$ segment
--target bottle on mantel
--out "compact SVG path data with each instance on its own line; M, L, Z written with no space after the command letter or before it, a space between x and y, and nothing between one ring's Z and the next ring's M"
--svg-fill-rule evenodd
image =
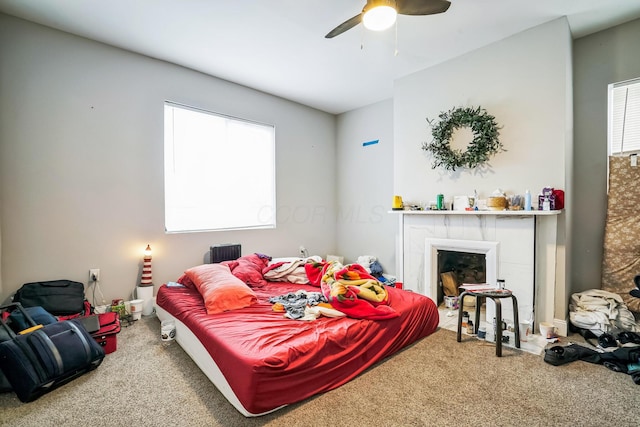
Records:
M531 194L529 190L528 189L525 191L524 202L524 210L530 211L532 209L531 202Z

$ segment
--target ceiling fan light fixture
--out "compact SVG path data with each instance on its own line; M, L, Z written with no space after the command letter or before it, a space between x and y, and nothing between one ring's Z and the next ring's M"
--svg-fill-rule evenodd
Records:
M394 1L374 1L372 7L370 8L364 13L362 18L363 24L367 29L374 31L382 31L388 29L395 23L397 16L397 12Z

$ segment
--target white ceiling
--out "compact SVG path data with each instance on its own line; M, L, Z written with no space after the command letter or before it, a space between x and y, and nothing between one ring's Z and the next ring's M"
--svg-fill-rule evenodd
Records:
M323 36L340 23L358 14L367 1L361 0L90 0L0 0L0 12L177 64L307 105L331 113L337 114L391 97L395 79L444 61L556 18L567 16L574 39L640 17L640 0L451 0L451 7L443 14L427 16L398 16L397 42L394 28L381 33L367 31L360 25L332 39Z

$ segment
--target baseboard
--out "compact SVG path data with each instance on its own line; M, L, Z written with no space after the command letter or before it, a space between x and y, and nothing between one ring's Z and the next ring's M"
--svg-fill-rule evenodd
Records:
M564 337L568 337L568 322L565 318L565 320L559 319L554 319L553 322L557 335Z

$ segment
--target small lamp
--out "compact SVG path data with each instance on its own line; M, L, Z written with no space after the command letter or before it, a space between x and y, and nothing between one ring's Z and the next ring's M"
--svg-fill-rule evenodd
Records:
M374 31L382 31L387 29L395 23L397 16L397 11L395 7L395 0L371 0L367 5L368 7L363 16L363 23L365 28Z
M143 269L140 284L141 287L153 286L152 279L152 274L151 265L152 255L151 257L152 252L149 244L147 246L144 252L143 265Z
M152 274L151 265L152 255L150 245L147 246L144 252L143 265L143 269L139 286L136 287L137 298L142 299L142 315L147 316L152 314L154 309L154 304L153 293L154 289L152 281Z

